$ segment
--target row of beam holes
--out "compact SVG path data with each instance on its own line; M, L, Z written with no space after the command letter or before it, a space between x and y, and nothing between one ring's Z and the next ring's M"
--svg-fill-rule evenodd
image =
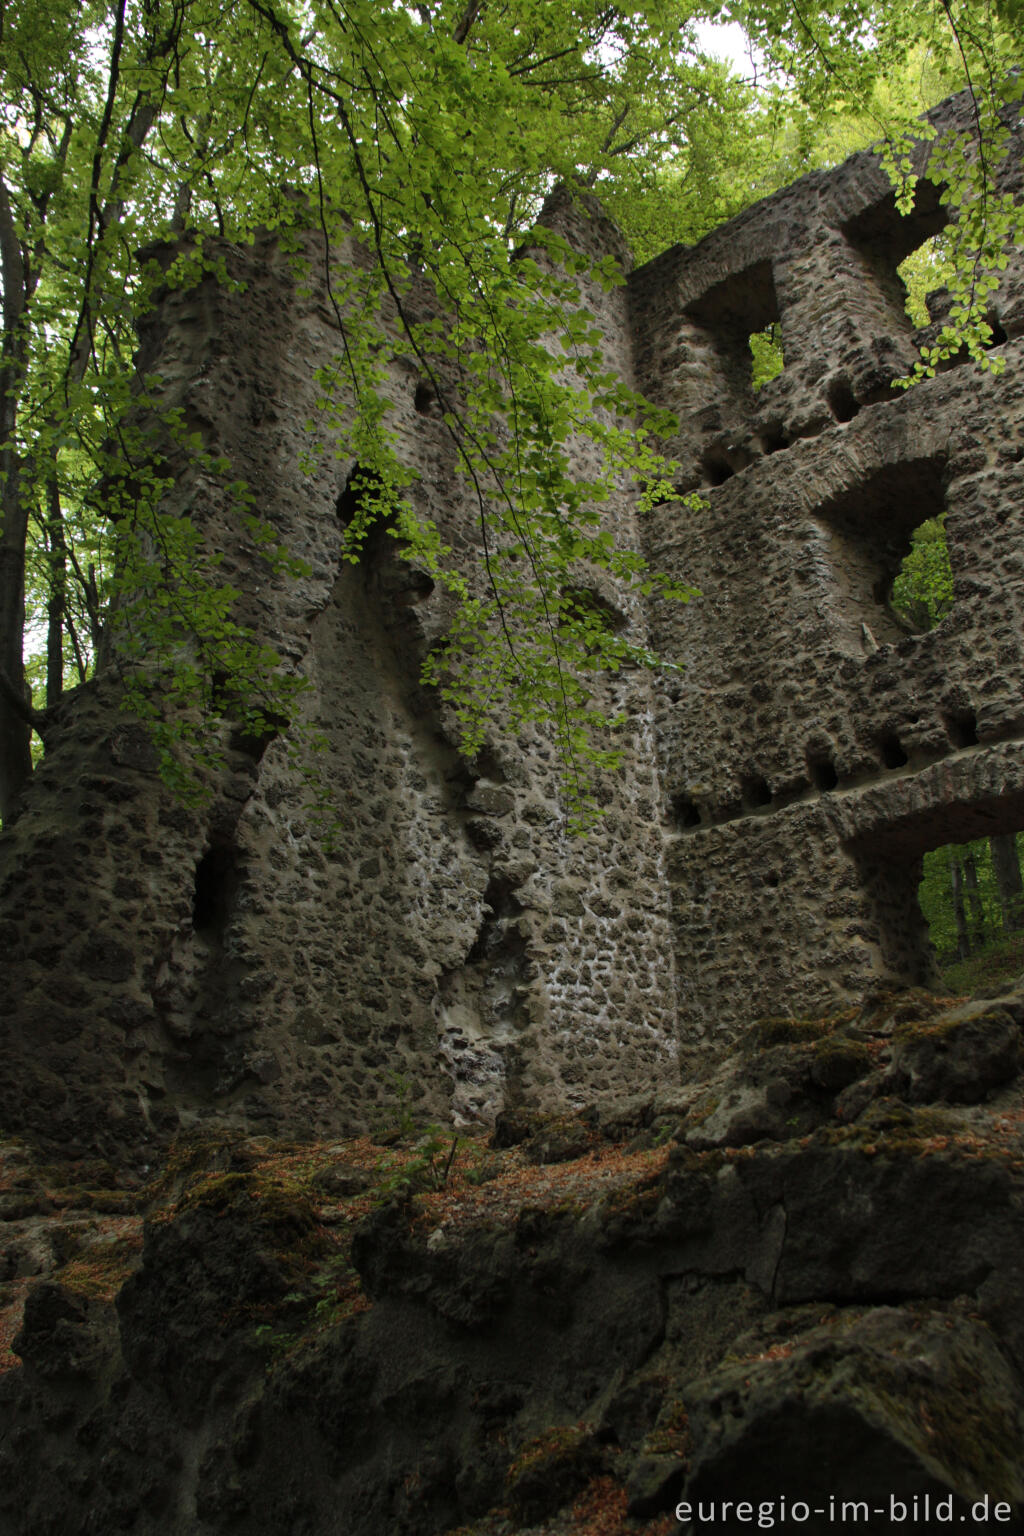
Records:
M944 724L951 744L958 749L978 744L976 717L971 709L943 715ZM828 755L807 754L807 768L812 787L826 794L838 788L840 780L834 761ZM748 775L741 780L741 796L744 814L754 812L773 803L774 797L766 779L758 775ZM897 733L886 732L876 740L882 766L889 771L905 767L909 760ZM694 830L703 823L704 818L695 800L681 793L671 802L675 824L682 830Z
M943 715L943 722L951 745L958 750L978 744L976 715L970 710ZM829 757L809 755L807 761L809 773L813 786L824 793L838 788L839 777L833 760ZM882 765L886 770L896 770L906 766L910 760L896 732L887 732L878 737L877 745Z
M744 448L728 450L718 444L705 452L701 460L702 480L706 487L717 488L754 461L757 455ZM757 440L764 455L769 455L789 446L789 440L781 430L777 428L760 435Z

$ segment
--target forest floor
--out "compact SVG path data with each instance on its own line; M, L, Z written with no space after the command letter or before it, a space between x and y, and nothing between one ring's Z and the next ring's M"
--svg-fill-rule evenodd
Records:
M1002 988L1024 973L1024 931L990 943L965 959L946 963L939 961L943 985L952 993L974 994L992 989Z

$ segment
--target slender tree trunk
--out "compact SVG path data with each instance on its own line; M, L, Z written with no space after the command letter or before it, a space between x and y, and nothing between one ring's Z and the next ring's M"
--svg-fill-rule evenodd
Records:
M971 947L965 911L963 889L963 876L958 852L950 848L948 856L953 909L957 935L957 943L956 954L958 959L965 959L971 954Z
M10 820L31 770L29 703L23 664L25 550L28 524L27 507L22 504L19 458L14 437L25 352L24 322L28 279L5 182L0 176L0 260L2 264L4 333L0 357L0 819Z
M1022 880L1015 833L990 837L993 868L1002 914L1003 926L1007 933L1021 930L1024 926L1024 884Z
M67 575L67 552L56 462L47 486L47 517L49 572L47 655L47 707L55 702L63 691L64 651L64 619L66 607Z
M17 504L17 479L14 471L13 485L8 469L2 499L3 530L0 536L0 819L8 821L14 813L20 794L31 773L31 728L27 712L30 700L24 676L22 644L24 625L24 547L27 522ZM0 452L0 474L4 472L12 455Z
M975 948L983 948L986 938L984 910L978 879L976 861L973 851L969 849L963 855L963 878L964 892L973 931L973 943Z
M25 617L25 554L29 511L21 496L21 465L13 443L14 403L7 397L0 402L0 584L0 819L7 821L13 816L23 787L31 774L31 696L24 674L23 645ZM16 363L7 355L0 366L0 391L18 373Z

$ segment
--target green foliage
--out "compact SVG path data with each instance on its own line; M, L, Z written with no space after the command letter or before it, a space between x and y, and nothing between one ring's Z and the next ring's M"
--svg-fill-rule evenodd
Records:
M780 374L784 367L784 361L781 337L781 327L774 322L763 331L750 335L749 344L752 357L752 386L755 392Z
M958 866L962 882L967 860L973 873L967 877L977 884L965 884L961 898L962 921L966 926L968 952L984 951L1005 938L1005 912L994 869L991 845L988 839L982 838L968 843L950 845L925 854L918 897L940 965L945 971L959 955L962 944L962 930L958 924L955 893ZM1018 862L1024 854L1024 833L1018 833L1016 840Z
M447 1185L460 1143L457 1134L443 1131L439 1125L430 1124L416 1142L415 1156L403 1157L392 1154L384 1157L378 1165L378 1180L375 1199L378 1204L397 1199L405 1200L422 1191L438 1191Z
M928 295L946 286L953 278L953 254L948 233L944 231L926 241L900 264L898 272L907 290L906 310L916 327L924 327L930 324L931 318L926 301Z
M893 584L891 600L893 608L903 615L915 631L925 631L935 627L952 609L954 598L952 573L945 530L945 513L922 523L913 533L911 547Z
M417 1127L417 1120L412 1107L413 1091L413 1083L407 1075L395 1070L390 1070L383 1074L383 1079L394 1100L393 1119L382 1126L377 1134L387 1136L393 1135L399 1138L406 1138L415 1134Z
M832 7L754 0L730 6L776 70L757 90L699 52L693 23L719 7L663 1L585 9L567 0L515 0L511 8L464 0L382 8L365 0L146 0L12 0L0 31L0 248L5 334L0 361L0 486L4 569L25 577L0 589L0 727L27 731L30 712L18 708L24 630L37 705L89 675L99 649L129 677L128 703L152 723L169 777L196 790L226 730L262 737L295 718L300 685L237 617L237 597L188 516L171 517L161 496L170 483L213 478L249 518L248 491L181 418L162 411L156 381L132 399L134 329L159 284L225 278L216 243L274 230L301 270L299 227L316 222L337 260L327 266L340 346L323 376L308 450L360 463L371 485L341 553L356 559L371 523L386 516L405 553L456 598L456 620L425 674L450 703L467 753L478 748L494 722L554 730L570 807L579 825L595 812L595 776L616 763L614 710L602 675L654 659L577 598L603 579L685 600L690 591L656 577L606 533L608 507L627 492L645 504L668 492L672 475L655 450L667 424L606 368L600 331L579 296L622 281L613 258L586 261L534 223L553 185L596 190L644 255L700 233L871 127L905 201L912 195L907 127L923 96L956 77L976 87L975 139L936 146L935 171L960 219L950 252L954 297L949 326L922 371L962 344L983 362L990 288L1021 213L992 192L991 173L1007 143L999 117L1019 48L1013 1L932 8L920 0ZM479 518L481 570L461 571L433 523L415 511L390 424L387 373L398 362L412 366L433 394ZM253 518L252 549L277 579L295 573L295 559ZM410 298L415 274L434 286L450 321L422 319ZM162 419L160 440L140 441L137 424L147 399ZM154 242L171 240L176 254L165 273L153 257Z

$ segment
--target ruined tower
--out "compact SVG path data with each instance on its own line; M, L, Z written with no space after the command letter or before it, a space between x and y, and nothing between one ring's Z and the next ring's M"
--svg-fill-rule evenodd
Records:
M486 1122L509 1102L556 1108L677 1081L690 1053L726 1050L736 1028L759 1013L825 1008L855 996L880 977L927 982L931 961L914 893L922 851L949 841L1024 826L1024 385L1024 261L1016 252L992 308L999 375L958 366L904 393L891 387L916 357L896 267L945 217L935 202L902 219L877 158L865 153L758 204L697 245L668 251L609 294L585 284L581 296L603 332L608 363L678 419L679 497L640 519L625 491L606 514L618 538L704 594L685 609L602 589L601 600L681 669L657 678L626 672L607 686L628 720L622 773L604 788L605 818L584 843L568 834L551 746L540 734L491 741L472 765L459 758L445 713L415 679L426 648L445 625L445 597L378 537L357 568L339 561L339 534L359 466L327 458L303 474L304 423L315 399L314 369L337 349L336 317L317 281L301 293L273 240L224 252L231 289L210 276L191 291L170 290L146 325L140 367L161 377L161 398L249 483L260 514L309 568L298 580L269 572L219 480L193 464L168 494L171 510L187 511L239 591L239 616L309 684L301 707L326 744L314 766L329 788L342 834L325 842L287 739L233 739L203 808L185 806L163 785L146 731L120 712L116 679L102 676L61 703L56 737L0 850L0 941L5 959L0 1041L7 1127L86 1146L136 1145L209 1117L253 1131L345 1133L409 1094L424 1112ZM419 474L411 493L471 566L476 520L429 392L405 364L392 367L391 391L401 456ZM955 578L955 610L933 633L909 636L894 625L887 595L916 525L945 511ZM547 217L576 248L626 259L616 233L595 208L555 200ZM772 322L781 327L784 372L753 394L748 337ZM1019 145L1007 162L1006 189L1017 190ZM438 308L424 289L413 296L422 315Z

